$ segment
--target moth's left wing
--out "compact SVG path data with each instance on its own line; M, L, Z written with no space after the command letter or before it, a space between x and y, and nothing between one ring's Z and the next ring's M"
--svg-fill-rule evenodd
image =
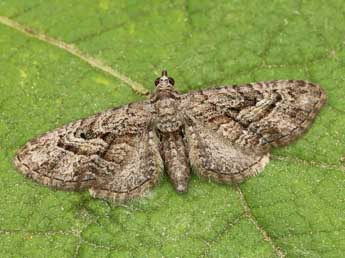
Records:
M126 200L136 196L141 196L144 192L153 188L158 182L162 173L163 165L159 152L158 141L151 124L152 116L150 102L139 102L102 112L91 117L73 122L37 138L29 142L18 151L14 161L15 165L22 173L36 181L45 185L67 190L76 190L89 188L92 195L96 197L117 200Z

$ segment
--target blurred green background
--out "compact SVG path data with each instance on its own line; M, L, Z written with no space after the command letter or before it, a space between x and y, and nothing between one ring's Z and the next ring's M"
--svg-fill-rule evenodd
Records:
M288 1L132 1L86 0L78 1L0 0L0 241L0 257L202 257L343 257L345 252L345 52L345 6L342 0ZM250 179L237 188L206 182L193 176L188 194L178 195L166 178L148 197L123 205L117 205L91 198L87 192L83 193L55 191L28 180L13 168L12 159L17 149L31 138L79 118L86 117L96 112L145 98L132 90L129 85L108 73L91 66L79 57L53 45L49 42L35 39L20 31L21 26L75 46L85 56L95 58L150 90L154 87L153 82L163 67L167 68L181 92L220 85L279 79L305 79L322 85L328 96L328 101L308 133L294 144L273 151L271 162L259 176Z

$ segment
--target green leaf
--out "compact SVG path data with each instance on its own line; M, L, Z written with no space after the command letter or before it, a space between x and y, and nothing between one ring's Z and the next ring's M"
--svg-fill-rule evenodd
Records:
M0 4L0 201L0 257L314 257L342 257L345 252L345 95L345 56L344 47L345 23L343 0L319 1L195 1L77 1L3 0ZM276 79L306 79L320 84L327 91L328 101L308 133L294 144L273 151L271 162L260 176L250 179L237 188L203 181L193 176L188 194L178 195L166 179L147 197L122 206L91 198L87 193L56 191L32 182L16 172L12 162L15 151L31 138L69 122L115 106L143 99L139 92L153 89L153 81L164 66L174 76L177 88L182 92L219 85Z

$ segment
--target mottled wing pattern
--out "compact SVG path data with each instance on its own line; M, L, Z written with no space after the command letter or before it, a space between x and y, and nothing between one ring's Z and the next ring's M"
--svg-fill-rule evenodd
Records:
M293 141L306 131L326 100L326 96L319 86L306 81L296 80L280 80L235 86L226 86L212 89L196 91L182 96L181 105L186 121L186 140L189 146L189 152L191 163L197 168L196 172L206 177L225 182L235 182L242 181L245 177L259 173L268 161L268 153L271 147L285 145Z
M241 182L246 178L250 176L255 175L260 172L269 161L269 153L257 153L233 144L229 141L220 136L214 131L210 127L206 126L192 117L185 116L185 134L189 158L195 172L202 177L213 180L217 182L230 183L236 183Z
M147 102L139 102L103 112L82 120L74 122L29 142L16 154L15 165L27 176L43 184L61 189L75 190L89 188L92 195L97 197L118 200L125 200L138 196L158 183L163 166L159 153L157 140L151 126L151 105Z

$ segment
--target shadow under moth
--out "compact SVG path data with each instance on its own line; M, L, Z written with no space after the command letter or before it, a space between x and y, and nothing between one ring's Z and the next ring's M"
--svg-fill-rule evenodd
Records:
M168 76L167 71L163 69L162 76L155 80L156 87L149 99L108 110L80 120L73 122L30 141L19 150L14 160L15 166L25 175L42 184L64 190L79 190L88 189L93 197L118 201L124 201L140 196L157 185L163 172L166 171L177 192L187 192L191 169L201 177L221 183L240 183L248 177L255 175L262 171L269 161L270 148L289 144L306 131L325 102L326 96L324 92L318 85L302 80L279 80L218 87L181 94L174 88L174 79Z

